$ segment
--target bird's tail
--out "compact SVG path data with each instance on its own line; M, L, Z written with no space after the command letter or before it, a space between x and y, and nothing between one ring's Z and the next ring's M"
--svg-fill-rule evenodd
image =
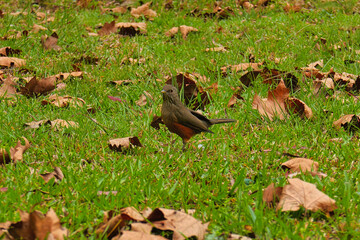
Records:
M234 122L237 120L231 119L210 119L211 124L215 124L226 123Z

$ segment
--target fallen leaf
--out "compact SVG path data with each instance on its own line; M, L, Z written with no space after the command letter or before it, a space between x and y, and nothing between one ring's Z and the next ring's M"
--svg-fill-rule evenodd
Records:
M22 51L17 49L13 49L10 47L3 47L1 48L0 49L0 56L10 56L16 54L20 54L21 52Z
M86 104L84 100L80 98L72 97L67 95L63 96L59 96L55 94L53 95L51 95L48 100L44 100L40 103L43 105L51 104L52 105L59 107L69 107L67 106L76 107L81 107L85 105Z
M140 18L138 17L144 16L150 20L154 20L154 19L157 15L158 14L154 11L150 9L150 6L152 2L149 2L142 5L137 8L132 8L131 11L131 15L136 18Z
M227 48L222 46L220 47L206 48L205 51L208 52L210 51L215 52L227 52Z
M60 168L58 167L54 167L54 171L49 173L40 174L40 175L44 180L46 183L50 181L53 178L55 178L55 183L62 180L64 177L64 176Z
M96 230L96 235L102 235L106 234L108 239L110 239L115 236L119 233L121 229L129 223L129 221L142 221L146 220L144 218L135 208L131 207L126 207L128 208L123 208L119 211L122 213L114 216L113 217L114 213L113 211L107 212L104 213L104 218L102 223L100 223L100 224Z
M209 80L204 76L199 75L201 74L195 73L191 74L189 73L185 73L179 72L174 79L172 76L167 78L166 84L175 85L179 90L183 89L185 104L189 106L190 104L193 109L202 108L206 105L210 103L211 97L209 93L204 90L201 86L197 86L196 82L206 82Z
M68 121L60 119L56 119L52 121L50 120L46 120L34 121L29 123L25 123L24 126L26 127L25 130L34 129L36 129L43 125L49 125L51 128L52 129L56 131L60 131L61 129L73 127L74 128L78 128L79 126L79 124L75 122L71 121Z
M281 164L281 167L284 169L288 169L292 172L310 172L312 171L317 172L319 166L318 162L316 162L310 159L304 158L293 158Z
M117 236L111 239L120 240L166 240L168 239L161 236L153 235L147 233L135 231L122 231L122 234Z
M226 240L251 240L254 239L249 237L236 234L230 233Z
M190 32L198 32L198 29L195 28L190 26L182 25L179 28L179 29L183 39L185 40Z
M4 98L5 99L9 98L11 99L15 99L16 92L16 88L17 84L14 82L13 81L11 76L9 74L8 76L0 86L0 98Z
M58 51L62 49L61 47L57 45L58 40L58 36L56 32L54 32L51 36L43 35L41 38L41 42L43 46L46 50L50 50L52 49L56 51Z
M147 30L146 29L147 26L146 23L141 22L137 23L133 23L121 22L116 24L116 27L119 28L119 33L120 35L133 36L141 34L146 34Z
M113 21L109 23L105 23L103 27L98 31L98 35L101 36L110 35L108 34L115 33L117 30L117 28L115 24L115 20L113 20Z
M352 131L359 130L360 128L360 117L356 115L352 114L348 114L341 117L337 120L333 122L333 126L338 129L339 129L342 127L347 131Z
M151 127L156 128L154 129L159 130L160 128L159 124L164 124L163 120L162 120L161 116L154 115L153 118L152 122L150 123Z
M61 80L65 80L71 76L71 77L78 78L82 78L84 73L83 71L74 71L76 72L65 73L61 73L54 75L56 78L56 79Z
M282 120L287 116L285 100L289 97L289 91L286 87L283 81L279 83L279 85L272 91L268 91L268 96L266 99L262 99L256 94L255 94L252 105L253 109L257 109L262 116L266 116L271 120L273 120L275 116Z
M3 67L11 68L14 67L20 67L25 65L26 63L26 61L22 59L13 57L0 57L0 66Z
M106 195L115 195L119 192L115 191L98 191L97 194L99 196L104 195L108 196Z
M136 105L141 106L145 106L147 104L147 100L148 98L153 101L153 96L152 98L151 94L146 91L145 90L141 96L140 97L138 101L137 99L136 103L135 101Z
M277 209L283 211L298 211L303 206L306 210L315 211L313 212L320 210L326 213L334 211L337 207L334 200L322 192L318 190L314 184L308 183L296 178L288 179L289 185L284 185L283 189Z
M114 81L111 81L109 82L115 85L120 85L118 86L123 85L127 85L134 82L133 80L118 80Z
M126 138L110 139L108 143L110 149L116 151L122 152L128 149L135 147L142 147L142 145L139 140L138 137L124 137Z
M34 24L32 28L32 32L37 33L40 31L42 31L49 30L47 28L37 24Z
M312 118L312 111L305 103L298 99L289 96L289 89L285 85L283 80L281 80L277 87L273 90L268 92L268 98L262 99L256 94L255 94L252 105L253 109L257 109L261 115L267 117L272 121L276 116L283 121L290 113L294 113L298 114L302 118L308 118L308 119Z
M79 126L79 124L77 122L64 120L62 119L56 119L51 121L51 129L53 129L55 131L59 131L63 129L72 127L73 128L78 128Z
M53 76L51 77L50 77L38 80L34 77L27 83L26 83L25 87L21 87L21 89L20 90L23 95L31 97L36 96L45 95L55 89L56 76Z
M162 230L170 230L174 232L172 240L182 240L188 238L195 237L199 240L205 239L205 233L207 228L207 224L203 224L202 222L183 212L174 210L161 208L157 208L149 215L148 219L152 224L156 228Z
M281 187L275 187L274 183L271 183L268 187L263 190L263 200L267 205L268 207L272 207L276 205L279 201L280 197L282 193L283 188Z
M175 36L178 32L179 31L179 27L174 27L169 30L165 32L165 34L166 36L171 37Z
M9 227L8 232L11 237L10 239L30 239L28 240L36 239L43 240L47 239L51 239L64 240L69 233L67 229L62 227L59 219L53 209L50 209L45 215L38 211L31 212L30 214L22 211L20 211L21 222L12 223Z
M15 163L18 161L22 161L23 157L23 153L30 147L30 143L29 142L24 136L23 138L25 142L25 145L22 145L20 139L18 142L16 146L10 148L9 153L4 149L0 149L0 164L7 164L11 162L11 161Z
M222 67L221 66L221 71L223 76L226 76L229 70L233 73L236 73L240 71L245 71L249 69L256 70L254 71L259 71L259 74L261 70L260 67L261 65L262 67L263 63L239 63L241 64L234 65L230 65Z

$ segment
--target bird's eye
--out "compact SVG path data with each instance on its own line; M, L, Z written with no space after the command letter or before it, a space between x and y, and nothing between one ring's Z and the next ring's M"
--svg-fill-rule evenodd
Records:
M174 91L170 89L169 92L173 93L172 92Z

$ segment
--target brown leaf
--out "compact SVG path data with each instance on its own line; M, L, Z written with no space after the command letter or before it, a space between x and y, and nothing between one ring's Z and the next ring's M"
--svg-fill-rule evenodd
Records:
M133 80L119 80L115 81L111 81L109 82L115 85L127 85L134 82Z
M144 16L150 20L154 20L154 19L157 15L158 14L154 11L150 9L150 6L152 2L149 2L142 5L137 8L132 8L131 11L131 15L136 18L140 18L138 17Z
M174 231L172 240L180 240L192 237L196 237L197 239L202 240L205 238L205 233L207 228L207 224L204 224L199 221L191 216L183 212L174 210L161 208L157 208L152 212L148 218L148 220L152 222L153 226L161 230L169 230Z
M86 104L84 100L80 98L72 97L67 95L63 96L59 96L55 94L53 95L51 95L48 100L44 100L40 103L43 105L51 104L52 105L59 107L69 107L67 106L76 107L81 107L85 105Z
M318 190L314 184L308 183L296 178L292 179L288 179L289 185L285 185L283 188L282 194L280 198L280 201L277 207L277 210L286 211L298 211L302 205L306 210L315 211L313 212L320 210L326 213L334 211L337 207L335 201L322 192Z
M103 223L101 223L98 227L95 234L99 235L106 234L109 240L110 239L117 235L122 228L127 225L129 221L142 221L146 220L143 217L135 208L131 207L126 207L128 208L122 208L121 210L121 214L114 216L113 211L104 213L104 218Z
M13 81L11 76L9 74L8 76L4 81L0 87L0 97L5 99L8 98L15 99L16 92L16 88L17 84L14 82Z
M281 187L275 187L274 183L271 183L267 188L263 190L263 201L270 207L272 207L278 203L281 195L282 193L283 188Z
M229 101L227 105L227 107L231 108L234 107L238 100L244 100L242 96L241 95L241 89L239 92L239 90L233 94Z
M333 122L333 126L338 129L339 129L342 127L347 131L352 131L359 130L360 128L360 117L356 115L352 114L348 114L343 116L339 119Z
M20 54L21 52L21 50L13 49L10 47L2 47L4 48L0 48L0 56L8 56L16 54Z
M305 172L309 171L310 172L312 171L317 172L319 166L318 162L316 162L310 159L302 158L293 158L281 164L282 168L289 169L290 169L291 172Z
M332 78L326 78L322 79L318 79L313 81L314 87L314 92L315 94L319 93L319 92L321 88L326 89L334 90L335 87L334 82Z
M116 24L116 27L119 28L119 34L121 35L134 36L140 34L146 34L147 30L146 31L147 24L142 22L136 23L121 22Z
M0 57L0 66L3 67L11 68L14 67L20 67L25 65L26 63L26 61L22 59L13 57Z
M25 128L26 126L25 130L33 129L37 129L38 128L42 125L44 124L48 124L51 125L51 121L49 120L41 120L39 121L35 121L27 123L24 124Z
M160 128L159 124L164 124L163 120L162 120L161 116L154 115L153 118L153 119L150 125L157 130L161 129Z
M227 48L222 46L220 47L206 48L205 51L207 52L211 51L216 52L227 52Z
M48 29L40 25L36 24L34 24L32 28L32 32L37 33L40 31L43 31Z
M174 27L169 30L165 32L165 34L166 36L171 37L175 36L178 32L179 31L179 27Z
M115 151L119 151L122 152L135 146L140 147L142 147L142 145L139 140L138 137L134 136L136 137L129 137L114 139L109 140L108 144L110 149Z
M305 119L303 118L311 119L313 116L312 110L302 101L298 99L292 97L288 97L290 98L285 99L285 103L287 108L287 111L290 112L297 114L302 118Z
M28 140L24 137L21 137L24 139L25 143L25 145L22 145L20 139L18 142L16 146L10 148L9 153L7 153L5 149L0 149L0 164L6 164L11 162L9 161L13 161L15 163L18 161L22 161L23 157L23 153L30 147L30 144Z
M59 131L65 128L70 128L70 127L74 128L78 128L79 126L79 124L77 122L64 120L62 119L56 119L52 121L51 122L51 129L53 129L55 131Z
M275 118L273 117L279 117L282 121L287 115L285 101L289 96L289 91L286 87L283 81L281 81L277 87L272 91L268 91L268 96L266 99L262 99L256 94L255 94L252 105L253 109L257 109L262 116L265 116L272 120Z
M54 32L51 36L43 35L41 38L41 42L43 46L46 50L50 50L52 49L56 51L58 51L62 49L61 47L57 45L58 40L58 36L56 32Z
M185 40L190 32L196 32L199 30L197 29L196 28L184 25L181 25L179 28L181 34L183 39Z
M30 214L25 212L20 211L21 221L16 223L12 223L8 231L11 237L13 237L9 239L26 239L30 240L35 239L43 240L48 239L52 239L63 240L68 234L68 230L62 227L59 219L53 209L50 209L45 215L38 211L31 212Z
M234 65L230 65L222 67L221 68L222 74L226 76L228 71L231 70L231 72L236 73L240 71L245 71L249 69L251 69L255 71L259 71L260 73L261 69L259 67L263 65L263 63L239 63L241 64Z
M138 223L132 223L131 226L131 230L136 232L140 232L144 233L151 234L151 232L153 227L147 223L140 223L136 222Z
M55 182L61 181L64 177L64 176L60 168L59 167L55 167L53 172L41 174L40 175L44 180L46 183L51 180L49 179L55 178Z
M103 27L98 31L98 35L101 36L108 35L112 33L115 33L117 30L117 28L115 24L115 20L113 20L113 21L109 23L105 23Z
M152 98L151 94L146 91L144 91L144 92L140 97L138 101L137 99L136 103L135 101L136 105L141 106L143 106L147 104L147 100L148 98L153 101L153 96Z
M120 240L166 240L168 239L161 236L153 235L147 233L135 231L122 231L122 234L111 239Z
M289 97L289 89L285 85L283 80L281 80L275 90L268 91L268 97L262 100L256 93L253 100L253 109L257 109L261 115L267 117L272 121L274 117L278 117L279 119L284 120L290 113L294 113L298 114L302 118L306 118L310 119L312 116L312 111L304 102L300 100L295 98Z
M56 76L53 76L51 77L50 77L38 80L34 77L27 83L26 83L25 87L22 87L21 89L21 93L26 96L32 97L34 96L45 95L55 89Z
M196 109L200 107L202 108L206 105L210 103L211 95L205 91L201 86L197 86L196 84L198 81L202 82L206 82L208 81L206 77L201 75L197 73L189 74L191 73L183 73L181 72L177 74L175 78L170 78L172 77L167 78L166 84L171 84L171 85L175 84L179 90L183 89L184 95L185 104L188 105L192 104L191 105L192 109Z
M64 73L60 73L56 75L53 75L57 78L55 79L61 80L65 80L69 77L82 78L84 73L85 72L79 71L74 71L76 72Z

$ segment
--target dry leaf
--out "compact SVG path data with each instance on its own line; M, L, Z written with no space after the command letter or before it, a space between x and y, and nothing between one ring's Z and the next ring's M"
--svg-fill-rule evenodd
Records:
M161 208L157 208L152 212L148 218L151 222L153 226L161 230L169 230L174 231L172 240L182 240L188 238L195 237L199 240L203 240L205 237L205 233L207 228L207 224L203 224L202 222L183 212L174 210Z
M109 23L105 23L103 27L98 31L98 35L101 36L110 35L108 34L115 33L117 30L117 28L115 24L115 20L113 20L113 21Z
M216 52L227 52L227 48L222 46L220 47L206 48L205 51L207 52L211 51Z
M135 146L140 147L142 147L142 145L139 140L138 137L124 137L126 138L111 139L108 143L110 149L115 151L119 151L122 152Z
M76 107L81 107L85 105L86 104L84 100L80 98L72 97L67 95L63 96L59 96L55 94L53 95L51 95L48 100L44 100L40 103L43 105L51 104L52 105L59 107L69 107L67 106Z
M119 28L119 33L120 35L133 36L140 34L146 34L147 30L146 31L147 24L142 22L136 23L121 22L116 24L116 27Z
M153 235L152 235L148 233L139 232L135 231L122 231L122 234L111 239L116 240L166 240L168 239L161 236Z
M163 120L162 120L161 116L154 115L153 118L152 122L150 123L151 127L156 128L154 129L159 130L160 128L159 124L164 124Z
M201 86L197 86L196 82L206 82L209 80L204 76L199 75L201 74L195 73L191 74L189 73L185 73L179 72L175 78L169 77L167 79L166 84L175 85L179 90L183 89L185 104L187 105L191 105L192 109L196 109L200 107L202 108L206 105L210 103L211 97L209 93L204 90Z
M197 29L196 28L184 25L181 25L179 28L181 34L183 39L185 40L190 32L196 32L199 30Z
M10 163L10 160L14 162L15 163L18 161L22 161L23 157L23 153L30 147L30 144L28 140L24 137L21 137L24 139L25 143L25 145L22 145L20 139L18 142L16 146L10 148L9 153L4 149L0 149L0 164L5 164Z
M55 167L53 172L41 174L40 175L44 180L46 183L50 181L50 179L55 178L55 183L62 180L64 177L64 176L60 168L59 167Z
M26 96L32 97L33 96L45 95L55 89L55 87L56 77L52 76L53 77L50 77L38 80L34 77L27 83L26 83L25 87L22 87L21 89L21 93Z
M316 162L310 159L302 158L293 158L281 164L282 168L288 169L292 172L310 172L312 171L317 172L319 166L318 162Z
M339 129L342 127L347 131L352 131L359 130L360 128L360 117L356 115L352 114L348 114L350 115L345 115L336 121L333 122L333 126L338 129Z
M152 98L151 94L146 91L144 91L144 92L140 97L138 101L137 99L136 103L135 101L136 105L141 106L143 106L147 104L147 100L148 98L153 101L153 96Z
M59 219L53 209L50 209L45 215L38 211L31 212L30 214L22 211L20 211L21 221L16 223L12 223L8 230L9 235L13 238L9 239L28 239L30 240L35 239L44 240L49 239L64 240L67 235L68 237L68 230L62 227Z
M179 27L174 27L172 28L166 32L165 33L166 36L171 37L175 36L178 32L179 31Z
M63 129L72 127L74 128L78 128L79 126L80 125L76 122L72 121L68 121L61 119L56 119L52 121L51 122L51 129L53 129L55 131L61 131Z
M223 76L226 76L228 71L231 70L231 72L236 73L240 71L245 71L249 69L251 69L255 71L259 71L260 73L261 69L259 67L263 65L263 63L239 63L241 64L234 65L230 65L222 67L221 68L221 69Z
M282 195L280 198L280 201L277 207L277 210L286 211L298 211L302 205L306 210L315 211L313 212L320 210L326 213L334 211L337 207L335 201L322 192L318 190L314 184L308 183L296 178L292 179L288 179L289 185L285 185L283 188Z
M62 49L61 47L57 45L58 40L58 36L56 32L54 32L51 36L43 35L41 38L41 42L43 46L46 50L50 50L52 49L56 51L58 51Z
M4 81L0 87L0 98L5 98L3 99L9 98L14 99L16 94L16 88L17 84L14 82L13 81L11 76L9 74L8 76Z
M26 63L26 61L22 59L13 57L0 57L0 66L3 67L11 68L14 67L20 67L25 65Z
M133 80L119 80L115 81L111 81L109 82L115 85L127 85L134 82Z
M4 47L0 48L0 56L10 56L16 54L20 54L21 52L21 50L13 49L10 47Z
M256 94L255 94L252 105L253 105L253 109L257 109L262 116L265 116L272 120L277 117L283 121L290 113L294 113L298 114L302 118L307 118L309 119L313 117L312 111L304 102L300 100L295 98L289 97L289 89L285 85L283 80L281 80L277 87L273 90L268 92L268 98L262 99Z
M142 5L137 8L132 8L131 11L131 15L136 18L140 18L138 17L144 16L150 20L154 20L154 19L157 15L158 14L154 11L150 9L150 6L152 2L149 2Z
M286 87L283 81L281 81L277 87L272 91L268 91L268 96L266 99L262 99L256 94L255 94L252 105L253 109L257 109L262 116L265 116L272 120L276 117L280 118L282 121L287 115L285 101L289 96L289 91Z
M275 202L275 206L279 201L280 197L282 193L282 187L275 187L274 183L271 183L267 188L263 190L263 200L269 207L273 207Z
M37 33L40 31L43 31L48 29L40 25L36 24L34 24L32 28L32 32Z

